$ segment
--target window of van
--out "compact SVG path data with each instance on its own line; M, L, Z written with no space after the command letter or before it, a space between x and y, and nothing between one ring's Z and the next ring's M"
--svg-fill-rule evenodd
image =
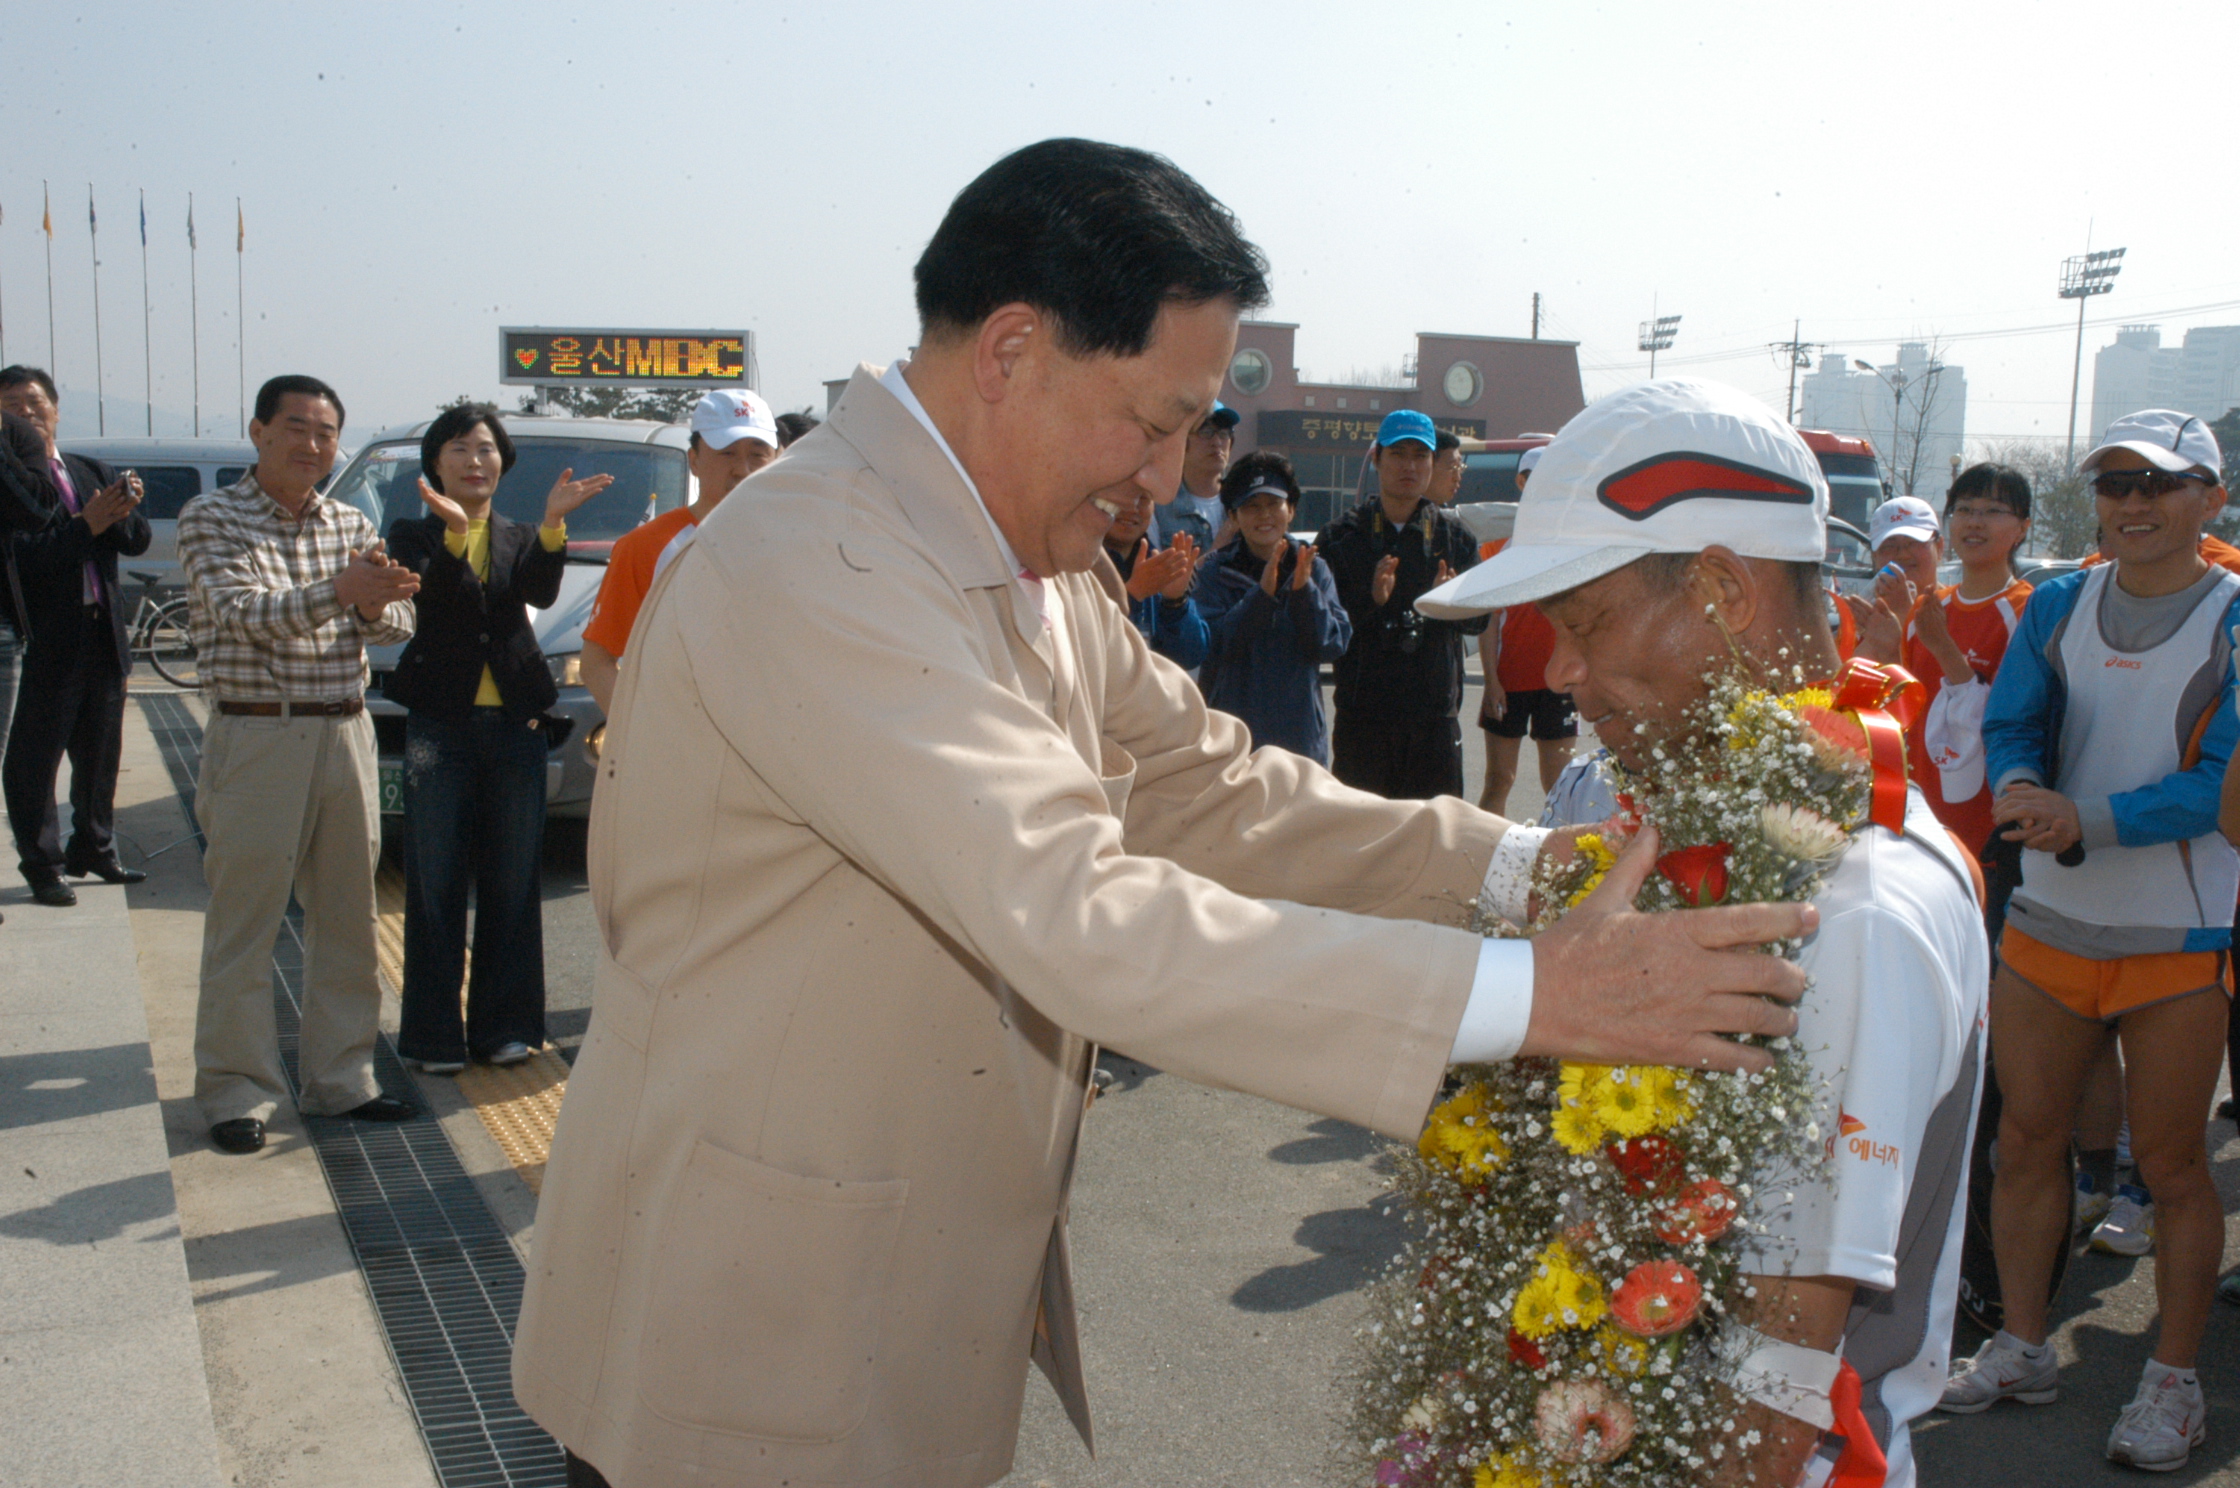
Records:
M145 489L141 512L149 520L175 520L185 503L202 492L201 473L196 467L187 465L135 465Z

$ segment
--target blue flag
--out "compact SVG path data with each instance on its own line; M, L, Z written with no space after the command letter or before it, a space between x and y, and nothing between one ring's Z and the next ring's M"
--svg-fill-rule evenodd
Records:
M147 245L147 222L145 208L144 190L140 196L139 217L140 236L144 249Z

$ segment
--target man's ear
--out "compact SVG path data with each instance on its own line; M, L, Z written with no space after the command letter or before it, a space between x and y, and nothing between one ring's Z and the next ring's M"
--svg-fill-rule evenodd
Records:
M1049 334L1045 315L1021 301L999 307L982 322L975 338L973 368L975 388L985 403L1000 403L1018 387L1018 376L1022 363L1039 350Z
M1692 599L1708 619L1721 626L1731 636L1741 635L1753 625L1762 599L1756 576L1750 565L1730 548L1715 544L1702 550L1689 570L1689 588Z

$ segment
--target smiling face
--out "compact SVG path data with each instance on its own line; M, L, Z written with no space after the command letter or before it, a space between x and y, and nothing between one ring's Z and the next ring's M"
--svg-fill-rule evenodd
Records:
M1996 495L1980 494L1967 497L1952 505L1946 517L1953 552L1970 572L1994 571L2006 567L2010 557L2027 536L2030 523Z
M1894 564L1920 593L1926 594L1935 587L1937 567L1943 556L1943 540L1941 536L1927 540L1903 534L1893 534L1874 550L1873 561L1878 569L1885 565Z
M1651 748L1671 736L1689 708L1707 694L1702 677L1725 653L1724 637L1704 616L1704 600L1685 583L1669 586L1646 576L1639 562L1538 604L1551 623L1555 638L1546 674L1549 688L1571 694L1580 719L1627 769L1640 770L1649 764Z
M503 455L487 424L477 423L438 449L432 485L471 513L487 505L494 495L503 474Z
M1249 549L1264 561L1287 536L1295 507L1282 492L1262 490L1233 509L1238 526Z
M36 380L28 380L0 389L0 409L29 421L39 429L46 441L50 458L54 453L59 421L59 406Z
M247 432L259 455L255 473L260 486L277 498L304 497L331 469L339 444L341 414L331 401L315 394L293 392L282 395L271 423L251 421Z
M2224 490L2199 480L2186 480L2160 495L2148 495L2142 488L2116 499L2095 495L2095 508L2102 532L2101 551L2122 570L2193 574L2197 570L2202 529L2224 504ZM2118 448L2107 452L2100 461L2096 473L2114 474L2155 468L2135 451Z
M1170 301L1161 308L1147 349L1138 356L1076 355L1059 346L1048 321L1025 306L1003 307L984 325L977 368L985 412L968 464L992 518L1024 566L1043 577L1089 569L1114 519L1144 494L1156 501L1178 489L1188 437L1212 405L1233 351L1238 315L1234 302L1219 299L1191 305Z

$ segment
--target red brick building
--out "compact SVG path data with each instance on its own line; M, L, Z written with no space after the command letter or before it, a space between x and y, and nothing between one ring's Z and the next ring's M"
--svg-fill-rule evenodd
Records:
M1236 432L1236 453L1263 448L1278 450L1293 461L1305 495L1298 518L1301 528L1317 529L1352 500L1362 459L1384 414L1411 407L1428 414L1439 428L1470 437L1497 438L1557 430L1585 405L1575 342L1419 332L1412 361L1413 385L1377 386L1303 382L1295 365L1295 323L1247 322L1239 327L1237 351L1219 397L1243 416Z

